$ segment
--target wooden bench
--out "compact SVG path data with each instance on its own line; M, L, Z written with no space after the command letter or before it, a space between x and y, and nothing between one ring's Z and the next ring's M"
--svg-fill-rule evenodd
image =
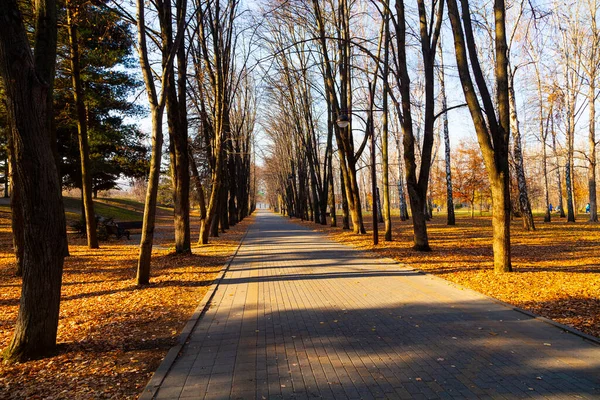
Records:
M114 224L106 225L106 230L108 235L115 235L119 239L124 236L129 240L130 238L130 230L137 229L141 229L143 226L143 221L126 221L122 222L115 222Z

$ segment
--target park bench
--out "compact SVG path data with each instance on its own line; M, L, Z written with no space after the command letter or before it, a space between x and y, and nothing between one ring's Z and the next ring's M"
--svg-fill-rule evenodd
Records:
M125 221L123 222L115 222L106 225L106 231L108 235L115 235L119 239L124 236L129 240L130 238L130 230L137 229L141 229L143 225L143 221Z

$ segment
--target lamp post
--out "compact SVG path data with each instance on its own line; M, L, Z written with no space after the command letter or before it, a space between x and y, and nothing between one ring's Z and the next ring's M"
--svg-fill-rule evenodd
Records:
M375 142L372 109L368 111L371 113L369 120L371 122L366 121L368 131L371 136L371 167L372 193L373 205L372 209L373 229L373 244L378 245L378 210L376 202L377 200L376 163L376 159ZM350 123L349 114L342 110L336 121L337 126L341 129L347 129Z

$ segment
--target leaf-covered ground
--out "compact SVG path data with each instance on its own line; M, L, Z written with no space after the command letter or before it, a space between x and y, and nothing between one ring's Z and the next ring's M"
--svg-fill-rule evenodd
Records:
M356 235L351 232L303 221L306 226L328 233L335 240L388 257L506 302L578 329L600 338L600 225L587 223L587 216L580 215L577 223L568 223L555 216L551 223L544 223L540 218L536 218L536 232L523 231L519 218L512 222L512 256L514 273L498 274L493 273L491 237L492 237L491 221L490 217L458 217L456 226L446 226L445 215L435 215L432 221L428 223L428 231L432 252L424 253L412 250L412 223L393 218L393 242L383 242L383 224L379 224L380 243L376 248L372 245L371 216L365 216L366 235ZM341 227L341 217L337 223Z
M139 235L133 235L130 241L113 239L102 243L99 250L88 250L83 239L70 235L70 256L65 261L58 337L59 347L56 355L44 359L14 364L0 363L0 399L42 398L65 399L124 399L137 397L168 350L175 342L178 334L201 300L219 270L236 248L251 218L245 220L207 246L194 246L193 255L184 257L172 255L173 231L170 213L164 210L160 215L157 239L152 259L151 285L142 288L136 287L135 280ZM20 279L14 277L9 214L4 210L0 210L0 349L9 345L17 313L20 293ZM192 238L198 238L197 221L193 220Z

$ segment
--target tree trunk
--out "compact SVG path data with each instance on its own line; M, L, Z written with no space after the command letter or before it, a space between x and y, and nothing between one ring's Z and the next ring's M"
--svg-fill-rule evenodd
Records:
M221 184L221 177L222 161L220 136L217 136L218 146L215 146L215 167L211 175L211 193L209 199L206 216L205 220L201 221L200 227L199 244L208 244L208 238L211 226L217 212L220 188ZM218 237L218 228L216 231Z
M406 180L413 219L414 243L413 248L420 251L430 251L426 226L427 216L426 210L429 179L432 159L432 152L434 140L434 124L435 120L434 111L435 101L434 74L435 58L443 14L444 1L439 2L437 10L433 9L430 18L423 0L417 0L419 16L421 52L423 64L425 101L423 119L423 140L421 148L419 171L417 175L417 163L415 149L419 144L418 134L416 139L413 130L413 121L411 108L410 75L408 69L406 49L406 33L405 6L403 0L396 0L395 4L397 12L396 34L398 59L398 84L400 88L402 111L402 122L404 153L404 159L406 170Z
M493 211L492 215L493 237L494 267L495 272L512 272L510 242L510 201L508 169L508 164L504 173L491 181L492 201L492 207Z
M333 75L333 69L329 58L324 19L321 13L321 6L318 0L313 0L312 3L315 14L319 36L319 40L324 61L324 80L327 96L330 102L333 114L338 116L343 113L349 113L352 102L352 96L350 62L350 40L349 21L350 13L346 0L340 1L339 8L339 40L337 44L340 55L339 65L340 89L340 102L337 97L336 92L337 85ZM356 176L356 163L361 154L354 154L354 143L351 125L346 128L342 129L336 127L335 131L340 161L340 166L343 176L343 183L340 190L345 190L346 194L345 198L355 233L365 233L360 202L360 193Z
M346 198L345 181L344 176L342 171L340 167L340 189L342 200L342 224L344 230L350 230L349 223L349 213L347 197Z
M574 158L574 141L575 119L575 108L576 94L568 93L566 102L567 114L566 138L567 144L567 158L565 168L566 189L567 199L567 222L575 222L576 218L575 213L574 201L573 180L574 175L573 170L574 166L573 162ZM570 88L570 90L575 90L574 88Z
M0 1L0 14L3 18L0 28L0 74L5 85L8 114L11 121L14 162L15 190L18 194L21 205L23 221L31 221L24 225L23 277L19 311L16 320L14 335L5 354L5 359L21 361L44 355L53 350L56 344L64 256L67 252L66 239L66 225L58 174L52 149L48 120L48 97L52 96L48 81L44 81L40 66L36 67L21 13L15 0ZM41 52L56 53L56 43L45 37L51 43L35 45L36 58ZM37 14L43 13L47 7L55 12L56 4L50 0L37 2ZM56 34L56 19L47 18L48 29Z
M190 164L193 180L196 190L198 194L199 204L199 213L200 221L204 221L206 218L206 209L204 189L200 178L195 160L191 151L191 147L188 147Z
M590 85L588 98L589 116L589 150L588 161L589 159L588 174L589 202L590 209L589 222L598 222L597 207L596 182L596 152L595 129L596 120L595 119L595 96L596 92L595 77L590 77Z
M550 107L546 124L546 128L544 128L544 113L543 88L539 70L536 66L537 87L539 100L539 116L538 114L539 122L539 127L540 137L542 141L542 149L544 184L545 209L544 222L551 222L551 216L549 194L548 170L547 147L547 141L549 130L549 126L554 107L550 106Z
M446 204L447 210L447 225L451 226L455 225L455 213L453 199L453 192L451 170L451 151L449 135L449 126L447 112L443 112L443 132L445 152L445 165L446 187L446 192L447 200ZM439 71L440 91L442 102L442 110L447 110L447 99L445 87L445 79L444 68L443 53L440 40L439 53Z
M389 72L389 48L390 42L389 19L389 13L387 10L389 7L389 1L386 0L386 6L384 30L385 39L384 44L383 84L383 91L382 108L383 112L382 119L382 174L383 196L383 205L382 216L385 223L384 232L384 241L392 241L392 228L390 204L389 171L388 141L389 127L388 92L389 88L388 84Z
M514 156L519 196L519 207L523 223L523 228L528 231L535 231L535 226L533 216L529 199L525 175L522 151L521 135L517 112L516 99L514 89L514 75L509 72L509 81L510 79L509 92L510 122L510 128L512 132L514 144L513 152Z
M397 185L399 197L399 201L400 217L401 221L405 221L409 219L407 205L405 193L404 176L402 155L401 148L401 142L398 138L397 146L398 156L398 181Z
M17 179L13 139L13 127L9 125L8 142L9 167L10 185L10 190L11 196L10 200L11 212L11 229L13 237L13 247L15 255L15 272L16 276L23 276L24 238L24 225L22 205L19 195Z
M175 67L171 64L166 89L166 102L169 142L170 169L173 195L174 214L175 250L177 254L191 254L190 217L189 190L190 189L187 110L187 59L185 41L181 40L176 50L173 41L172 4L164 1L162 17L165 21L163 30L167 45L167 49L169 53L176 51L177 66L177 81L175 77ZM175 24L180 25L185 22L187 1L177 0L176 5L176 19ZM167 61L163 53L163 64Z
M152 147L150 169L146 195L139 255L136 280L138 285L144 285L149 284L150 274L150 265L155 225L155 220L159 179L163 140L162 124L163 116L163 108L159 107L151 106L152 130Z
M89 152L86 108L84 102L84 97L80 69L80 59L77 34L78 28L74 20L77 14L76 5L74 5L68 0L66 6L67 18L67 22L69 33L69 40L71 51L71 75L74 92L74 101L76 105L79 148L80 162L81 160L82 195L84 215L86 226L87 242L89 249L95 249L99 247L97 235L94 207L92 196L92 179L89 164Z
M494 0L495 30L495 56L496 105L494 104L479 62L473 31L468 0L461 0L462 18L455 0L447 0L449 17L452 26L457 64L464 95L472 118L488 175L492 193L494 269L496 273L512 271L510 249L510 208L508 146L510 135L510 112L508 88L508 66L505 21L505 5L503 0ZM481 106L471 76L472 71L484 107Z
M549 198L549 189L548 178L547 161L546 138L546 136L542 136L543 139L542 144L543 171L544 179L544 191L545 207L545 211L544 222L551 222L551 214L549 206L550 203Z
M9 160L8 151L7 149L7 154L4 161L4 167L5 165L4 172L4 193L3 197L5 198L9 198L10 197L9 192L10 181L9 180L10 171ZM8 133L7 136L10 136L10 133Z
M335 197L334 182L332 162L332 157L330 153L329 169L328 178L330 182L329 186L330 188L330 195L329 193L330 205L329 207L330 211L330 227L337 227L336 204Z
M562 183L560 171L560 161L557 149L556 136L557 136L556 132L554 128L554 119L552 113L549 117L551 118L551 124L552 144L553 154L555 159L556 171L556 182L557 188L558 202L559 214L560 218L564 218L566 216L564 210L562 191Z
M544 222L550 222L552 218L550 211L550 192L548 184L548 157L546 147L546 140L548 136L548 129L544 130L543 109L543 103L541 103L541 96L540 99L540 136L542 139L542 162L544 177L544 200L546 207L546 211L544 214ZM550 109L550 113L552 113L552 109Z
M565 167L566 190L567 196L567 222L575 222L575 216L573 198L573 187L571 165L570 158L568 155Z

